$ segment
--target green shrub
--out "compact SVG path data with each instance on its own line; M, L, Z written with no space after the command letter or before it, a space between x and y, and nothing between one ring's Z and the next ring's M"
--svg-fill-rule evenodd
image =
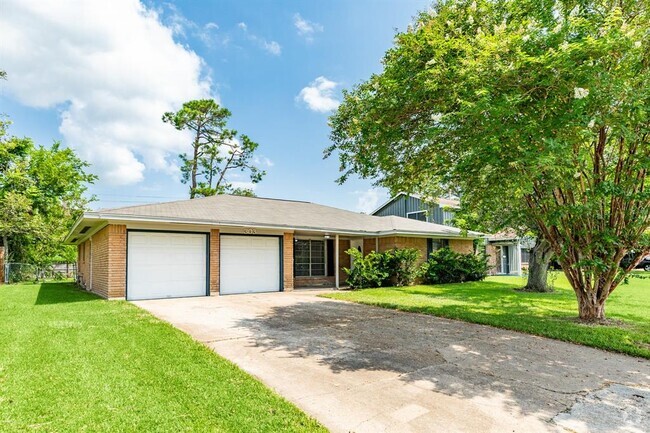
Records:
M350 287L356 289L361 288L380 287L384 281L388 279L390 275L386 270L385 262L385 258L383 254L372 251L364 257L362 253L356 249L352 248L345 252L350 255L353 265L351 269L342 268L348 275L347 282Z
M394 249L383 252L385 269L389 275L388 279L390 283L396 286L407 286L413 284L419 273L419 268L416 263L421 256L420 251L414 248L394 248Z
M378 287L388 285L402 286L412 284L419 273L416 263L420 256L420 252L417 249L409 248L400 249L396 248L380 253L373 251L368 254L364 257L362 253L356 249L350 249L345 252L350 255L354 265L351 269L343 268L348 275L347 283L352 288L361 288Z
M455 252L447 248L443 248L430 254L429 260L422 265L421 272L425 282L430 284L451 283L470 281L479 281L485 278L489 269L487 257L483 254L463 254Z

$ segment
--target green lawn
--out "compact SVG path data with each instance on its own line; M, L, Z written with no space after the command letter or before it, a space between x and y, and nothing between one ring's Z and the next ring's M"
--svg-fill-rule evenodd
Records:
M319 424L237 367L186 335L142 310L124 301L106 301L79 290L71 282L0 286L0 431L77 432L167 432L198 431L202 432L325 431Z
M514 290L524 285L524 279L517 277L491 277L482 282L428 286L423 285L397 288L383 288L335 292L327 297L406 311L422 313L515 330L646 358L650 358L650 279L631 278L629 284L619 286L606 303L606 316L615 323L610 325L586 325L577 322L577 302L574 294L563 274L556 274L556 291L552 293L525 293Z

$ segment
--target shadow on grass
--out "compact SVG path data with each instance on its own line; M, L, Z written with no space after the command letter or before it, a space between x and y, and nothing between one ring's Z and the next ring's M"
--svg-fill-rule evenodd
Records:
M35 305L46 305L92 301L99 298L95 295L81 290L76 284L69 282L46 282L41 284L35 303Z

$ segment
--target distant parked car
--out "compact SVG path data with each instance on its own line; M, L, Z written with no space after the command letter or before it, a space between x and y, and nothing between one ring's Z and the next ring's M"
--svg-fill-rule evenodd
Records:
M647 256L643 258L636 267L638 269L642 269L646 271L650 272L650 256Z
M642 269L650 272L650 256L645 256L637 265L634 269ZM621 266L623 267L627 267L631 261L634 255L633 253L628 253L623 259L621 262Z

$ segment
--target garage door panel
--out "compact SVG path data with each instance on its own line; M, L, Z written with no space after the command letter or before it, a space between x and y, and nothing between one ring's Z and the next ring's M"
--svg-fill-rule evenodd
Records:
M243 236L221 235L220 274L220 294L248 293L280 291L280 241L278 237L258 236Z
M203 234L142 232L128 232L128 271L127 294L128 299L147 299L194 296L205 296L207 291L207 236Z

